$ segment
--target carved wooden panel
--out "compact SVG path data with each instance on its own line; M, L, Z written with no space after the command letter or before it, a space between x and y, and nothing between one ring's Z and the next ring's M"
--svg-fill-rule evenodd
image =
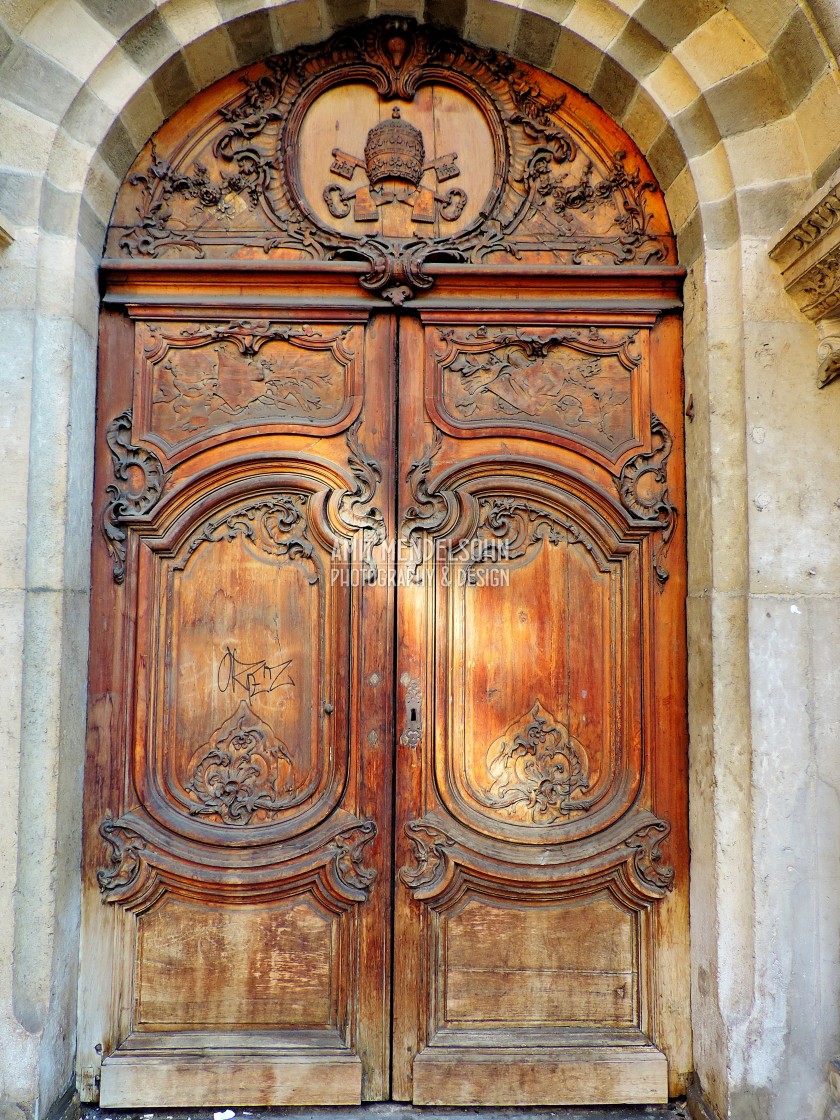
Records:
M434 355L434 371L430 380L429 412L452 435L521 434L533 429L537 437L599 456L607 465L617 463L629 449L645 444L645 424L649 411L649 381L646 331L610 328L579 330L481 325L471 329L438 328Z
M138 156L119 193L107 236L100 354L84 863L84 959L78 1053L87 1093L107 1107L339 1105L387 1097L427 1104L651 1103L682 1092L690 1065L687 988L683 458L677 253L662 194L633 142L592 102L556 78L408 19L384 16L230 74L171 117ZM404 316L371 296L415 307Z
M222 321L143 323L137 333L139 379L136 412L139 437L155 445L171 460L183 457L183 452L197 444L205 445L258 429L280 434L311 431L333 434L357 418L360 401L360 367L363 357L363 331L361 326L285 323L274 320L232 320Z
M391 662L387 620L393 589L375 579L392 521L392 323L380 317L364 324L364 315L269 318L249 308L240 318L159 312L150 317L133 307L134 319L112 312L103 321L97 484L105 539L94 544L96 589L86 855L89 927L103 963L85 982L103 985L119 1001L106 1036L98 1026L84 1038L101 1049L103 1100L127 1104L204 1101L210 1091L234 1104L259 1104L268 1092L297 1103L340 1103L383 1094L387 1076L388 937L390 772L384 757L392 701L387 684L363 697L361 679L387 681ZM253 394L256 361L270 363L275 381L296 371L321 419L285 416L276 386L270 401ZM348 556L360 557L364 579L345 579ZM241 412L233 419L206 397L210 391Z
M336 1026L335 1001L339 991L334 931L336 916L324 912L312 899L293 899L269 905L208 906L170 896L138 920L136 1026L143 1030L169 1030L202 1029L231 1030L327 1028Z
M641 645L638 613L640 569L639 556L587 515L583 497L545 486L541 490L511 476L490 476L458 489L459 498L468 510L473 532L462 539L440 574L436 675L442 699L437 721L441 734L435 745L435 765L441 797L453 815L483 832L537 845L593 833L625 811L637 793L640 777L639 740L627 731L639 724ZM458 688L442 691L445 681L457 681Z
M368 266L362 284L398 304L432 285L425 261L502 262L513 257L526 262L606 265L674 263L675 246L661 194L641 154L617 126L571 86L493 51L470 46L448 32L417 27L411 20L386 17L340 33L324 45L301 47L218 82L163 126L138 157L117 202L108 238L108 256L136 258L268 257L274 260L358 260Z
M639 965L637 953L638 920L605 893L592 899L578 899L550 904L533 902L518 907L471 896L440 918L438 977L442 1000L439 1010L441 1028L557 1027L590 1024L595 1021L619 1028L639 1025Z
M274 838L293 833L332 810L347 776L349 590L330 577L335 542L317 522L326 495L305 489L306 480L290 472L284 477L260 476L261 487L219 500L207 495L204 516L164 550L142 545L139 558L141 595L155 587L154 608L139 621L138 648L148 652L138 673L137 752L135 758L135 783L147 809L173 830L198 836L210 829L268 831ZM157 669L147 678L145 664Z

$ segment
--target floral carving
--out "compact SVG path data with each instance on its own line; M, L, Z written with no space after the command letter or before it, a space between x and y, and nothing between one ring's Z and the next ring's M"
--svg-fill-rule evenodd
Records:
M432 888L439 884L445 876L450 863L450 856L446 849L454 846L454 840L440 829L422 820L409 821L403 830L410 843L415 863L414 866L404 866L399 873L400 880L413 891Z
M159 499L168 476L156 455L148 449L132 444L129 439L132 427L132 410L129 408L116 417L106 429L105 437L111 452L114 474L118 482L105 488L108 501L103 511L101 524L107 547L113 562L113 575L115 582L121 583L125 580L127 535L125 525L126 520L149 512Z
M114 891L132 885L140 874L142 863L141 853L145 847L145 841L137 832L115 820L108 812L99 828L100 834L111 849L108 866L101 868L97 871L97 879L100 889L104 893Z
M128 179L137 194L137 221L119 237L120 250L136 257L187 251L199 256L220 246L261 245L266 254L283 249L313 260L354 259L367 264L363 286L398 304L433 284L424 267L427 259L472 262L550 252L559 263L646 264L674 259L673 238L661 215L655 222L648 201L655 189L639 162L620 150L607 155L600 144L583 139L564 98L547 95L516 62L494 51L470 46L448 32L418 27L413 21L383 17L339 33L325 45L301 47L266 62L260 75L245 79L242 93L218 109L200 158L182 157L183 165L168 162L152 148L146 170ZM409 133L406 121L386 120L373 128L363 157L335 148L330 172L348 184L362 167L368 182L352 190L337 181L326 186L326 213L371 225L338 229L319 219L303 197L297 172L299 111L341 78L348 65L386 101L397 98L410 102L424 80L476 87L494 143L493 186L471 221L454 232L438 231L438 221L457 222L468 202L462 189L438 189L459 172L454 151L426 161L422 135ZM373 224L385 202L411 205L413 234L388 237ZM399 170L400 175L381 181L383 167Z
M673 867L663 862L661 847L671 831L671 825L665 820L654 818L624 843L633 850L633 864L637 874L644 882L658 889L669 891L673 889L675 872Z
M226 825L248 825L257 813L263 818L295 804L296 792L291 781L292 762L286 747L269 725L255 714L247 701L243 700L234 714L212 734L211 741L194 752L190 765L190 777L183 788L200 803L190 808L192 815L216 815Z
M376 869L363 867L364 849L375 839L378 830L375 822L369 819L353 825L341 831L331 840L329 847L333 854L332 863L335 876L352 897L367 899L376 876Z
M628 461L622 469L617 485L622 504L637 518L644 521L656 523L661 533L659 542L654 549L653 564L655 575L661 587L667 581L669 574L663 563L676 527L678 512L676 506L670 501L667 480L667 465L674 442L668 429L656 415L651 415L651 430L654 446L652 451L641 453Z
M318 583L322 575L321 563L308 536L307 519L308 495L292 493L279 493L246 504L223 517L212 521L192 539L183 556L174 566L175 571L183 570L192 555L202 544L243 538L251 548L260 553L269 555L279 561L295 563L305 571L310 584Z
M589 808L590 803L579 796L589 788L588 763L585 749L556 718L537 700L527 713L513 722L488 748L487 765L492 784L487 791L489 802L495 809L506 811L515 816L528 818L535 823L552 822Z

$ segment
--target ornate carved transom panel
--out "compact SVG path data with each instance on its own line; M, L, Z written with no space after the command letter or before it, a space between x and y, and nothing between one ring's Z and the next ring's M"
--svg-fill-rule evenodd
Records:
M324 45L301 47L222 80L201 96L203 113L175 114L140 154L117 201L107 247L109 257L160 258L226 257L289 260L355 260L368 265L361 284L398 303L433 284L425 266L430 261L490 263L515 259L538 264L638 265L675 263L675 246L662 197L639 151L630 151L626 136L571 87L546 75L538 86L531 71L497 52L474 47L449 34L388 16L338 34Z

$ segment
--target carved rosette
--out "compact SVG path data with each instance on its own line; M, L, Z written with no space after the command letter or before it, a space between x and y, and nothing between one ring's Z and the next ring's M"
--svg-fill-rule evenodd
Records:
M676 527L678 511L675 505L670 501L667 478L667 465L673 445L673 439L668 429L656 415L651 415L651 430L654 446L653 451L640 453L627 462L622 469L617 485L622 504L637 519L657 525L661 535L653 553L653 569L660 586L664 585L670 575L663 564Z
M149 450L131 443L132 411L129 407L108 425L105 436L112 458L114 475L118 482L105 488L108 500L102 514L101 524L107 547L113 562L113 576L116 583L124 583L126 571L127 539L126 524L130 519L148 513L158 501L168 476L156 455Z
M207 122L200 154L163 154L151 145L145 160L129 178L134 224L115 228L117 251L135 257L226 255L236 244L311 260L355 259L368 265L361 284L398 304L433 284L424 267L428 259L479 263L550 253L559 264L673 263L676 254L661 199L649 205L657 191L643 160L620 150L612 152L603 138L583 136L576 111L576 93L544 93L527 70L498 52L470 46L448 32L418 26L411 20L383 17L338 34L324 45L300 47L268 62L244 76L244 89L218 108ZM487 197L472 197L447 182L460 174L456 152L444 151L429 159L423 135L395 105L392 116L371 127L363 152L334 150L316 197L308 197L302 184L300 126L312 104L340 82L352 64L354 80L375 91L381 101L400 100L411 107L418 89L431 83L464 95L488 139ZM381 231L380 217L389 207L406 208L410 233L390 236Z

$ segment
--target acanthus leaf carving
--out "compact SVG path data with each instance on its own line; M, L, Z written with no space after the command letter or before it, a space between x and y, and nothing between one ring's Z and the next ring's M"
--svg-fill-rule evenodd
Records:
M422 561L422 548L424 540L443 526L449 514L450 508L445 492L429 488L428 479L434 460L442 447L442 432L435 430L432 445L421 458L410 465L405 476L414 503L404 511L400 533L400 540L408 555L408 582L416 582L418 570Z
M343 525L353 532L361 534L361 560L367 580L375 580L377 572L376 562L372 554L372 550L384 542L387 534L384 517L381 510L373 503L382 475L381 468L375 459L365 454L358 441L358 433L361 422L361 418L351 426L345 437L349 453L348 463L355 482L354 490L345 490L338 500L338 512Z
M243 699L234 714L212 734L210 742L194 751L190 764L190 775L183 788L199 803L190 808L191 815L217 816L223 824L248 826L257 813L263 819L299 803L301 796L291 781L293 766L287 747L269 725L254 712L248 701Z
M126 520L149 512L159 500L168 475L164 470L159 459L152 451L131 443L132 409L128 408L114 419L106 429L105 438L111 453L114 476L119 481L106 487L107 503L102 514L101 524L107 547L113 562L113 577L116 583L124 582L126 571L127 543ZM139 472L142 477L142 484L138 485L134 472Z
M455 842L448 834L423 819L406 822L404 832L411 847L414 859L414 866L407 865L401 868L399 874L400 880L417 895L423 897L426 893L434 891L442 882L450 869L451 859L447 849L453 847Z
M496 810L537 823L553 823L590 808L591 802L579 796L589 788L589 768L585 748L537 699L529 711L517 719L489 747L487 753L487 767L492 783L486 792L487 804Z
M323 575L321 563L317 553L308 537L307 525L308 495L296 493L278 493L245 504L222 517L211 521L191 540L180 559L173 566L174 571L184 570L190 558L202 544L242 538L251 549L274 558L279 562L294 563L306 571L309 584L319 583Z
M362 901L368 898L377 874L376 869L363 866L365 849L377 836L378 830L374 820L366 819L343 829L333 837L328 846L331 853L331 865L334 876L351 898Z
M633 851L632 861L636 873L643 882L659 891L672 891L674 884L675 871L673 867L663 862L662 847L671 830L671 825L665 820L652 818L626 841L626 846Z
M106 897L112 892L118 892L123 888L130 887L139 877L142 867L142 853L146 845L144 839L131 828L114 819L111 813L106 813L99 829L100 834L110 849L108 865L97 870L97 879L100 890Z
M673 445L673 439L667 427L656 415L651 414L651 429L654 446L652 451L640 453L629 460L622 469L617 485L622 504L634 517L649 523L655 523L661 535L653 553L653 568L660 587L668 580L669 574L663 563L676 527L678 515L677 507L670 501L667 477L667 465Z

